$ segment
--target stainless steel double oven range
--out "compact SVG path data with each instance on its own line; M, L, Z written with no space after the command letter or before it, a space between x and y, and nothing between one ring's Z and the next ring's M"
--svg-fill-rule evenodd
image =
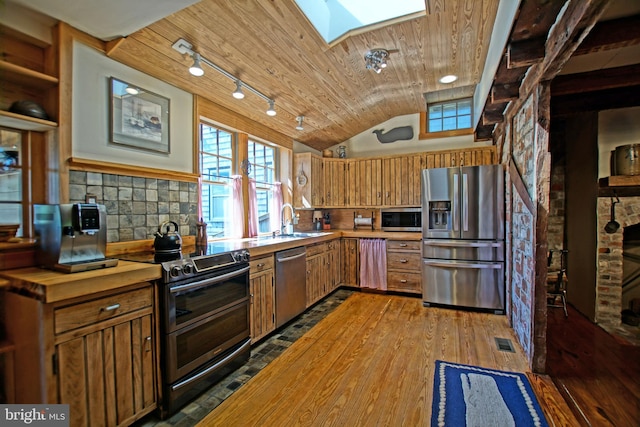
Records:
M161 262L162 274L160 285L161 354L162 388L161 417L166 418L206 389L245 363L250 357L250 329L249 256L248 251L235 248L224 243L211 243L204 254Z

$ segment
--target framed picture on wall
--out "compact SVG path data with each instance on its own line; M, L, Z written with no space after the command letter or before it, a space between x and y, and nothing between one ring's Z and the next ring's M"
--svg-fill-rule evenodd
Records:
M116 144L163 153L170 153L169 123L170 103L169 99L140 87L118 79L111 76L109 80L110 100L110 142Z

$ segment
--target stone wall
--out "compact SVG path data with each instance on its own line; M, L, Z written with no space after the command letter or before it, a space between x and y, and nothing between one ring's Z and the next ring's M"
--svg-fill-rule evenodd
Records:
M97 203L104 204L107 210L107 242L113 242L152 239L160 224L166 221L175 221L179 227L179 233L183 236L196 234L196 227L198 207L198 188L197 183L118 175L94 172L70 171L70 203L85 202L86 193L95 195Z
M620 197L620 203L616 204L616 220L621 226L615 233L609 234L604 231L604 227L610 219L611 199L602 197L598 201L598 228L596 233L598 237L596 292L596 305L595 322L604 327L618 327L621 323L623 268L623 233L624 227L640 224L640 197Z

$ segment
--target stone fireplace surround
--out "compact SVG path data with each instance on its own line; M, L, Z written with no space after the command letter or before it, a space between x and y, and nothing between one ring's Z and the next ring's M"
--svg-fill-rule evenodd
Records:
M599 197L597 204L598 217L597 224L597 235L598 241L597 250L596 307L595 322L605 329L614 329L621 326L622 297L623 265L623 232L625 227L640 224L640 197L619 197L620 202L615 207L616 220L621 226L615 233L609 234L605 232L604 227L610 221L611 197Z

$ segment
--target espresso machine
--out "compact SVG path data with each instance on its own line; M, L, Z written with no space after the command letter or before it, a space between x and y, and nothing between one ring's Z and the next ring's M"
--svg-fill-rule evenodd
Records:
M45 267L67 273L71 273L115 266L119 260L106 258L106 206L93 203L75 203L77 204L34 205L34 227L39 243L36 255L38 263Z

